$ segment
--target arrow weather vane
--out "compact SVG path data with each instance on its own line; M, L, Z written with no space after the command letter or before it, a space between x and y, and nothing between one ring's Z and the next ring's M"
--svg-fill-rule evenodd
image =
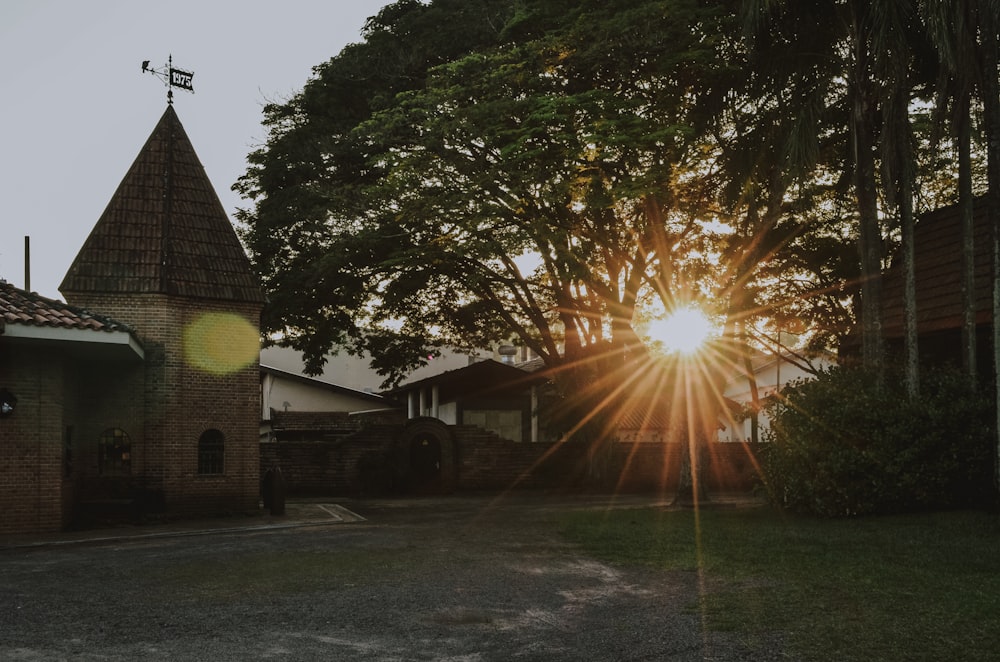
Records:
M142 62L142 72L152 74L163 81L168 88L168 103L171 104L173 99L172 88L177 87L193 93L193 72L183 70L173 67L172 62L172 55L169 55L167 64L158 69L149 66L150 61L146 60Z

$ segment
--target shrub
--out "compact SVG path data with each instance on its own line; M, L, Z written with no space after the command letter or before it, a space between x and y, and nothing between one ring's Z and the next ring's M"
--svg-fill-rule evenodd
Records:
M772 501L789 510L830 517L923 510L983 503L989 496L992 471L991 399L969 388L958 373L940 368L924 374L919 398L911 402L898 375L888 375L880 387L873 375L857 368L835 368L822 373L815 379L794 384L768 409L772 423L763 455L763 477Z

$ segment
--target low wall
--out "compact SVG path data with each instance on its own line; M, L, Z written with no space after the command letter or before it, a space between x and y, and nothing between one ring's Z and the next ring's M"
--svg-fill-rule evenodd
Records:
M286 487L286 494L304 496L355 495L377 490L378 486L367 484L366 467L378 463L395 441L399 426L374 426L363 431L338 440L328 441L296 441L260 442L260 473L262 480L269 471L279 467Z
M683 453L687 452L686 445L678 443L616 443L605 453L591 458L585 445L571 443L520 443L502 439L484 431L464 426L453 429L457 489L466 491L520 488L574 489L589 488L612 489L619 492L676 492ZM351 496L398 491L401 481L393 479L388 457L402 430L399 426L375 426L344 439L333 441L303 441L261 442L261 476L276 467L280 468L288 496ZM729 492L751 491L757 480L755 453L751 444L712 442L706 449L704 478L710 491Z
M585 446L578 444L521 444L499 440L492 442L459 440L460 465L459 486L468 489L504 489L512 486L557 488L562 487L602 486L620 492L671 492L677 490L683 456L687 451L686 445L678 443L616 443L604 454L591 457ZM703 475L709 490L724 492L751 491L757 482L756 454L749 443L710 443L704 457L706 468Z

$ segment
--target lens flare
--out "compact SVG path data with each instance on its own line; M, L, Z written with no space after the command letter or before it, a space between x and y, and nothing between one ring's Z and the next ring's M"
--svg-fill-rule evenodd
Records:
M704 312L693 306L684 306L676 309L664 318L651 321L647 329L647 334L651 341L662 343L663 348L669 352L677 352L684 355L690 355L699 351L713 333L713 325Z
M215 375L223 375L238 371L255 361L259 355L259 336L256 328L243 317L232 313L206 313L189 325L184 331L184 351L187 362L193 367Z

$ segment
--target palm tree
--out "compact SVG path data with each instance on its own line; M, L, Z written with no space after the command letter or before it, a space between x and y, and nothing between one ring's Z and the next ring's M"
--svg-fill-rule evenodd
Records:
M982 105L982 122L986 136L988 189L985 204L992 231L993 279L992 334L996 424L997 431L994 474L995 486L1000 491L1000 370L1000 81L998 77L998 31L1000 27L1000 5L993 0L923 0L931 35L938 47L941 58L952 75L958 90L956 105L960 114L957 124L961 154L959 161L967 163L960 172L960 192L963 215L963 253L966 264L971 266L972 207L971 177L968 168L968 99L974 89ZM974 328L974 302L967 297L964 324L969 344L975 342L969 331ZM965 286L971 294L974 284L966 271ZM966 348L967 361L975 356Z
M851 130L854 184L858 215L861 276L862 359L865 366L880 373L884 365L884 348L881 317L882 299L881 273L884 250L878 214L875 158L873 148L875 140L874 118L877 107L877 86L871 75L872 60L867 32L868 19L856 2L849 2L847 24L848 28L849 60L846 72L848 82L851 112L849 126Z
M912 400L919 395L919 359L915 269L914 222L913 204L916 170L910 114L914 56L925 43L915 0L898 0L894 2L880 3L878 12L872 7L868 21L870 46L874 62L875 75L886 93L881 104L883 126L880 140L883 166L882 186L886 199L895 209L900 225L902 245L904 332L904 376L908 394Z
M1000 491L1000 81L998 77L998 40L997 31L1000 27L1000 8L988 0L982 0L979 5L981 61L980 72L980 92L983 104L987 139L987 169L988 189L986 205L993 236L993 309L992 314L996 428L997 432L994 474L995 487Z
M853 0L844 3L831 0L806 3L747 0L742 4L746 31L753 42L764 43L768 40L783 40L788 44L792 62L801 70L811 66L811 73L825 77L825 81L816 84L826 90L837 89L837 81L844 81L842 96L834 99L832 90L827 105L832 107L845 102L846 112L842 122L850 137L843 174L853 185L858 232L861 301L862 359L865 366L881 374L884 363L884 347L881 322L883 239L879 220L876 157L876 118L879 107L879 85L873 75L875 64L872 52L872 24L874 13L870 3Z
M977 383L977 362L975 279L974 258L974 205L971 156L972 132L972 99L978 77L977 0L921 0L920 7L930 39L935 48L940 67L936 104L939 116L944 116L949 107L946 123L950 129L958 151L958 195L961 223L962 249L962 366L972 387Z

